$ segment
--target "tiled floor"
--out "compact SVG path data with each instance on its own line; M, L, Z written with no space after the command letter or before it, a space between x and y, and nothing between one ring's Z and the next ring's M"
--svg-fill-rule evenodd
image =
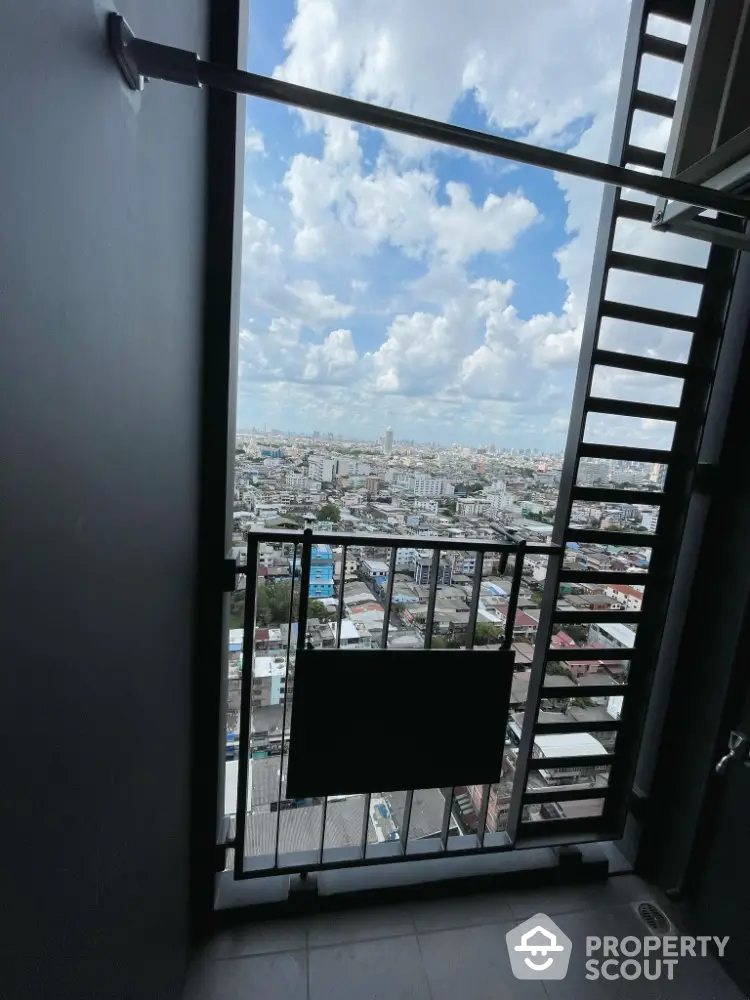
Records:
M590 980L586 978L585 939L588 935L643 938L650 933L635 914L631 903L654 898L644 884L632 876L619 876L600 886L491 894L442 901L385 906L311 917L303 920L257 923L221 933L193 966L184 1000L380 1000L605 1000L740 1000L741 995L713 958L685 957L678 960L673 979ZM574 945L566 978L556 981L521 981L512 975L504 934L518 923L539 912L549 914Z

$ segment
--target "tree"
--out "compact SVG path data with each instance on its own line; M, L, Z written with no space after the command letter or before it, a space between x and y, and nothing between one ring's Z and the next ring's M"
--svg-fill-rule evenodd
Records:
M334 503L327 503L319 509L316 516L319 521L330 521L337 524L340 520L340 510Z
M588 639L588 626L577 624L566 625L564 631L577 643L585 643Z
M259 625L275 625L289 621L290 607L290 601L292 597L292 585L288 582L282 583L269 583L258 588L256 603L256 620ZM308 601L308 618L316 618L326 621L332 620L335 616L322 602L313 599ZM297 620L299 616L299 585L294 590L292 609L292 620Z
M503 630L487 622L478 622L475 627L474 638L474 646L496 644L501 641L504 634ZM459 648L467 646L467 632L454 632L447 642L449 648Z
M319 600L312 599L308 601L308 618L316 618L322 621L330 621L335 619L336 615L332 612Z
M244 628L245 590L233 592L230 597L230 628Z
M549 662L546 667L546 673L553 676L566 676L572 680L573 678L569 669L562 662Z

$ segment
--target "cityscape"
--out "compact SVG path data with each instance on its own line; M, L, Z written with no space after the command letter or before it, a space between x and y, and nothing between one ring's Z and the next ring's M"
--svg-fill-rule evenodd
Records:
M471 551L471 540L551 542L563 455L496 445L474 448L402 441L389 425L376 440L356 440L314 429L308 434L251 428L237 434L233 512L233 553L240 563L246 562L248 531L298 532L306 528L332 535L331 543L313 546L305 641L315 648L381 649L388 591L391 597L387 629L387 649L424 648L433 556L419 538L467 539L467 548L442 552L437 570L430 648L467 648L471 598L477 574L481 573L472 647L491 653L503 643L513 567L496 554ZM289 719L298 631L300 547L282 538L259 544L254 634L246 855L273 854L279 815L279 851L308 850L321 839L322 801L284 799L286 756L293 729ZM529 788L606 788L609 766L586 766L585 758L612 753L615 733L596 726L618 719L622 700L616 689L627 680L628 661L590 659L576 650L631 648L636 626L613 622L554 626L551 644L567 656L549 664L544 686L561 688L561 697L542 699L540 721L590 723L590 732L536 736L533 757L581 757L580 766L532 770ZM502 833L507 820L546 574L546 555L529 555L525 558L512 641L515 663L502 774L483 807L481 786L415 790L408 820L409 841L439 836L449 795L449 834L474 833L486 808L486 833ZM574 503L572 521L584 528L626 532L628 545L568 544L565 568L632 573L632 583L562 585L556 608L584 611L639 611L643 593L638 576L647 570L650 547L633 545L633 533L654 534L659 510L647 504L602 503ZM336 797L326 802L326 847L358 845L366 806L369 844L402 838L406 791L379 794ZM244 639L244 588L231 597L226 755L226 813L235 814L240 700ZM665 468L657 465L590 458L578 464L579 485L647 491L662 488ZM526 821L599 815L603 798L525 806ZM403 536L394 558L394 580L389 581L392 546L367 543L367 536ZM344 532L359 544L337 545L335 535Z

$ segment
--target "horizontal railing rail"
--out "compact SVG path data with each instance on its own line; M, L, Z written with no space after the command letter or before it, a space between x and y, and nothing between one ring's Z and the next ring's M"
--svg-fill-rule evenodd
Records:
M308 534L305 530L271 529L253 530L248 534L256 542L294 543L300 545L307 540L313 545L348 546L390 548L406 548L490 553L494 552L511 554L517 550L519 542L516 538L506 541L495 539L452 538L435 536L426 537L396 534L363 534L344 532L324 532L312 531ZM527 554L553 555L562 553L562 546L527 541L524 548ZM237 572L244 572L244 565L238 565Z

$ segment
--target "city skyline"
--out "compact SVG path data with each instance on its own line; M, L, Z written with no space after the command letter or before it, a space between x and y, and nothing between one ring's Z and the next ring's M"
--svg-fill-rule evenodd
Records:
M283 437L302 438L319 441L322 451L327 443L336 443L367 444L377 448L381 447L385 430L370 437L349 436L322 428L315 428L311 430L302 430L291 428L262 428L252 425L237 428L237 435L254 435L258 437ZM532 446L521 447L513 444L504 444L494 441L484 444L469 445L454 441L446 442L399 437L394 430L393 444L423 447L434 447L449 448L454 447L482 449L494 448L498 454L512 450L561 457L563 449L553 450L546 450Z

